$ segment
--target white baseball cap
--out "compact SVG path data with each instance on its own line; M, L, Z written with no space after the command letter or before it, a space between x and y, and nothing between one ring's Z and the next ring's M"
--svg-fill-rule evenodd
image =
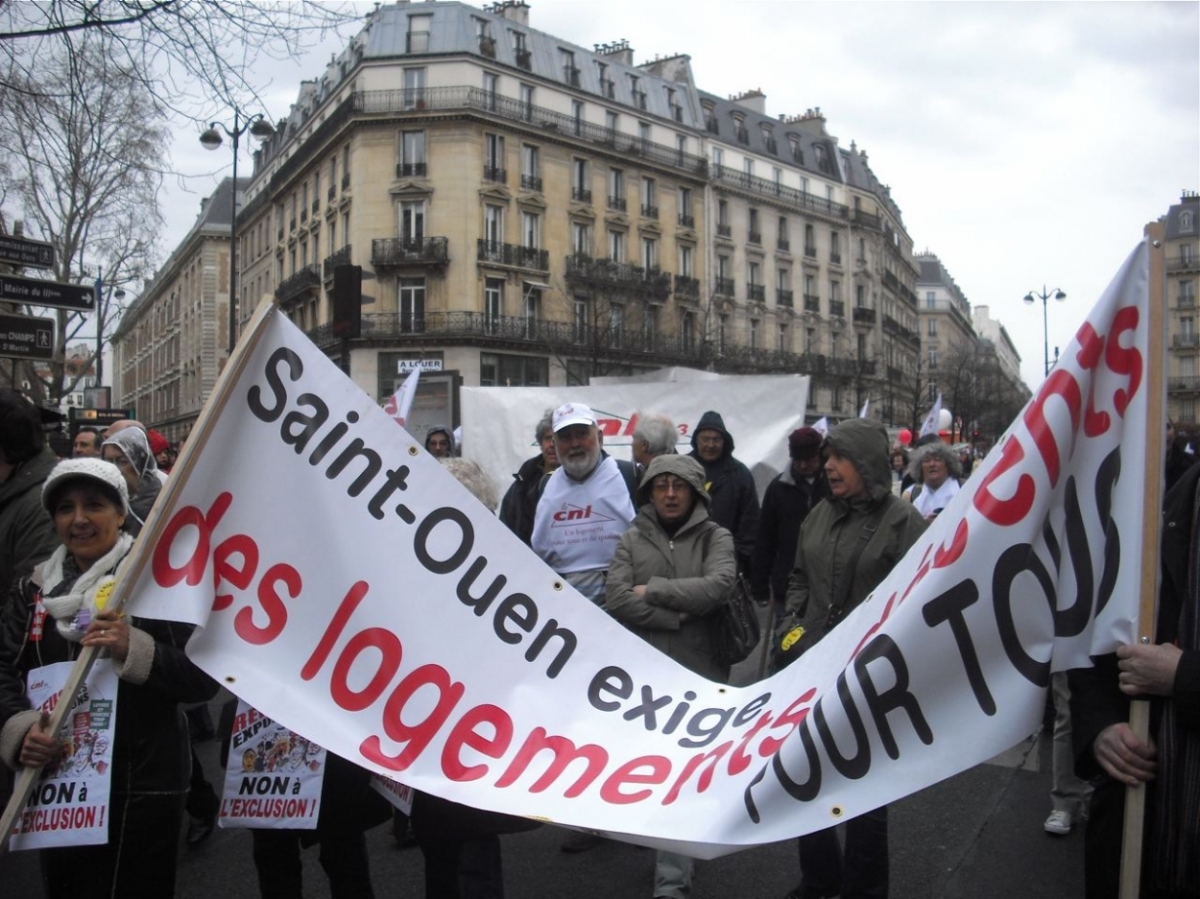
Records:
M553 414L553 430L557 432L572 425L588 425L595 426L597 422L594 414L588 406L577 403L567 403L558 407Z

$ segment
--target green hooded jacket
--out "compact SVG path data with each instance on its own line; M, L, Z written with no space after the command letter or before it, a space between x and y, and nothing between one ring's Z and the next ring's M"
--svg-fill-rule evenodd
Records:
M864 482L868 495L847 500L830 496L816 506L806 519L801 529L794 570L789 579L785 617L780 630L793 627L795 614L804 630L803 644L812 645L828 633L830 613L840 578L851 577L843 611L847 614L868 596L914 543L928 525L910 504L892 495L887 432L881 423L867 419L850 419L837 425L828 436L829 445L838 455L851 461ZM863 548L852 572L845 572L865 525L874 520L877 527Z

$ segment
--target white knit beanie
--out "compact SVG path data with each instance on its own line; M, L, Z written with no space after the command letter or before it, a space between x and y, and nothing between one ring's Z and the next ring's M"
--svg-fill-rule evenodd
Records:
M110 488L118 495L123 514L129 515L129 498L126 480L118 468L112 463L98 458L81 457L65 460L57 464L45 480L42 491L42 504L53 517L54 511L51 507L51 501L59 486L65 481L79 478L95 480Z

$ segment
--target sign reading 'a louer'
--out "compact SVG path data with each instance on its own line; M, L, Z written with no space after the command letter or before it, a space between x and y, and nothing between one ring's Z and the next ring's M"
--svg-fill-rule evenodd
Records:
M50 319L11 315L0 315L0 356L35 359L49 359L53 357L54 337L54 321Z
M95 289L89 285L78 285L6 275L0 275L0 299L35 305L91 312L95 307Z

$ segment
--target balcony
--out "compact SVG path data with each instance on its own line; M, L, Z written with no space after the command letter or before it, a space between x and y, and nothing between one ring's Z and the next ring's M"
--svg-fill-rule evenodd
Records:
M748 243L755 245L761 245L762 241L762 236L760 231L749 231L747 236L748 240Z
M782 289L777 289L776 294L776 306L786 308L793 308L794 296L794 291Z
M396 178L426 178L427 164L424 162L411 162L409 163L399 163L396 167Z
M840 252L831 251L829 258L830 264L841 265L842 258Z
M483 168L483 179L490 182L502 184L506 184L507 178L507 174L506 169L500 167L485 165Z
M1182 377L1172 377L1168 379L1168 390L1172 392L1193 392L1200 391L1200 377L1192 376L1184 376Z
M676 274L674 277L674 292L677 298L684 299L698 300L700 295L700 283L697 278Z
M815 295L805 294L802 298L805 312L820 313L820 305L819 296Z
M665 300L671 291L671 275L658 269L645 269L639 266L606 259L596 259L581 255L566 256L566 279L570 282L605 290L617 290Z
M309 214L307 207L300 212L300 216L299 221L302 226L307 223Z
M527 49L517 49L515 53L515 59L517 67L527 71L531 71L531 52Z
M323 278L326 283L332 281L335 268L340 265L347 265L351 264L351 245L346 245L336 251L325 259L322 264Z
M522 174L520 181L520 187L523 189L537 192L541 192L543 188L543 182L542 178L534 175Z
M610 196L607 199L607 205L608 209L618 211L626 211L627 205L625 198Z
M863 324L874 325L876 318L876 310L872 308L856 306L853 310L853 320L855 324Z
M830 312L830 316L837 318L844 318L845 310L844 301L836 300L831 300L829 304Z
M580 87L580 68L569 65L563 66L563 81L568 85L576 88Z
M280 304L285 304L311 291L315 291L320 288L322 281L320 267L314 263L301 269L280 283L275 291L275 295Z
M733 280L728 278L717 277L714 282L714 293L721 296L731 297L735 297L735 285Z
M747 286L747 298L749 301L762 303L765 302L765 285L749 283Z
M1196 348L1198 344L1197 335L1194 333L1186 333L1173 335L1172 340L1172 345L1176 348Z
M694 215L686 214L678 214L677 221L679 226L687 228L695 228L695 219Z
M311 211L314 216L319 212L320 205L318 199L314 199L311 204Z
M479 49L482 56L489 58L494 59L496 55L496 42L495 38L485 35L479 35Z
M879 231L883 228L880 215L869 214L856 209L853 214L853 222L859 225L872 230Z
M725 224L718 224L716 228L718 237L728 238L732 238L732 230L731 225Z
M371 263L376 269L392 267L415 266L443 266L449 262L448 249L448 237L431 237L427 238L388 238L372 240Z
M337 190L336 185L331 184L327 190L327 200L332 201L336 198Z
M804 249L804 255L809 258L815 259L817 256L817 251L816 246L806 245Z
M1177 297L1176 308L1187 309L1191 309L1195 307L1195 297L1191 294L1181 294Z
M770 180L732 169L726 166L715 165L711 168L713 180L754 195L771 198L798 210L808 211L843 220L848 219L850 211L846 206Z
M573 187L571 196L572 200L590 205L592 203L593 193L590 189L586 189L581 187Z
M784 252L790 252L790 241L785 238L777 238L777 250Z
M549 271L548 251L480 239L477 243L477 257L479 261L523 269L531 269L539 271Z
M1165 268L1167 272L1186 271L1200 269L1200 257L1190 253L1189 255L1170 258L1165 261Z
M659 208L655 205L642 204L641 209L641 214L643 218L657 219L659 214Z

